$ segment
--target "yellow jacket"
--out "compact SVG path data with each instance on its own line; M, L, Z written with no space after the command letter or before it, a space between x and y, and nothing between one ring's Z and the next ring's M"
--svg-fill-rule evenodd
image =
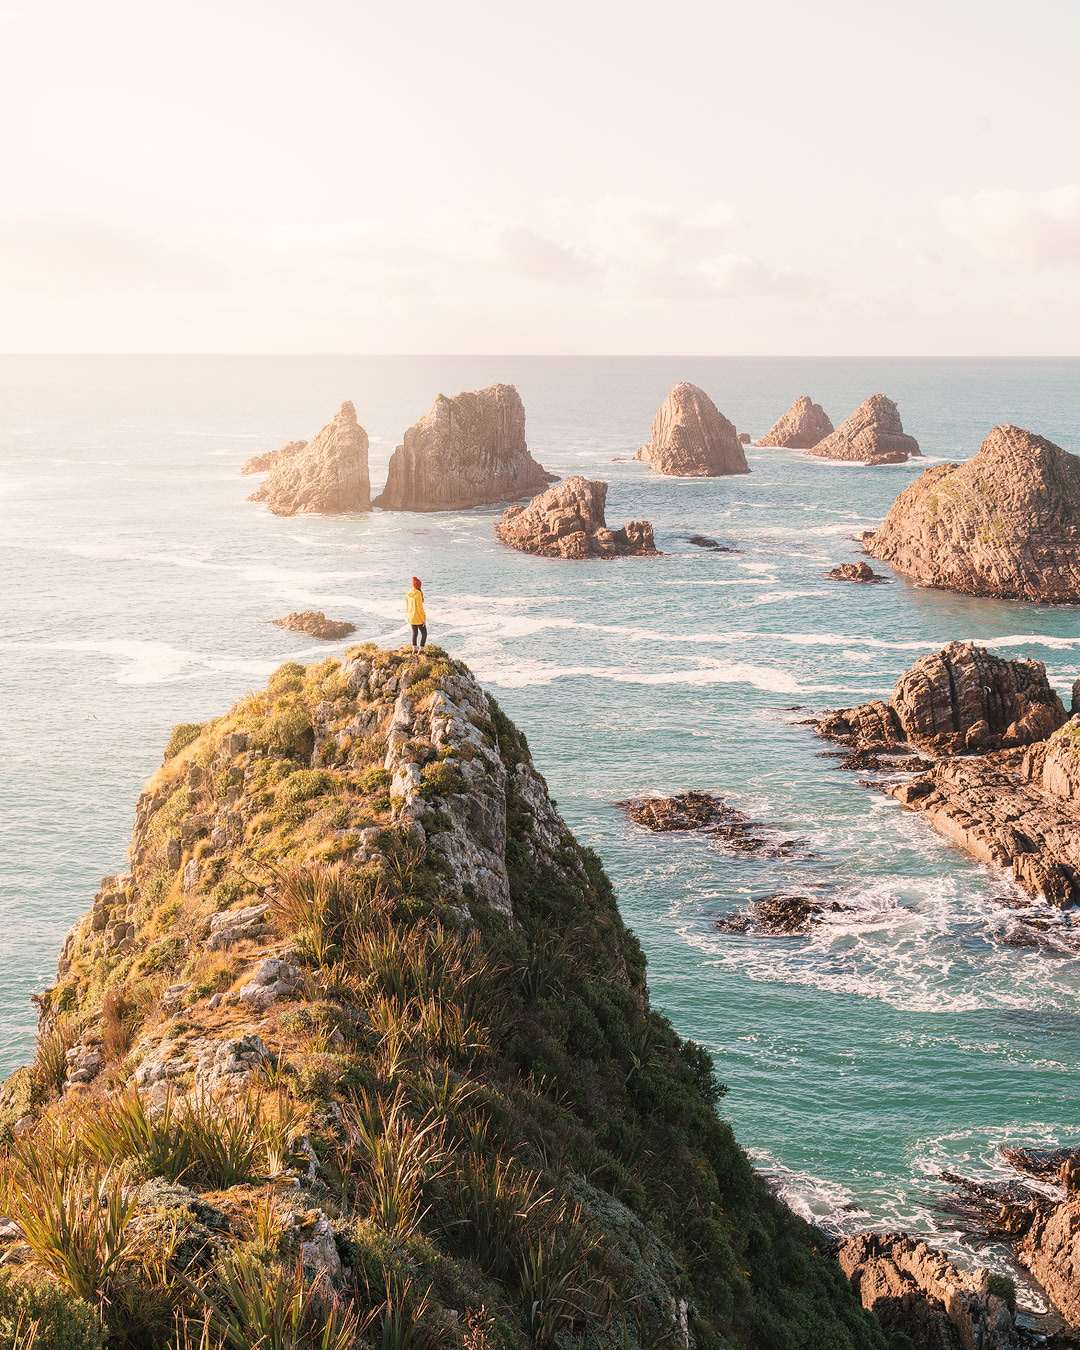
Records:
M426 617L424 608L422 591L414 587L407 593L406 602L407 619L409 623L415 625L422 625L426 623Z

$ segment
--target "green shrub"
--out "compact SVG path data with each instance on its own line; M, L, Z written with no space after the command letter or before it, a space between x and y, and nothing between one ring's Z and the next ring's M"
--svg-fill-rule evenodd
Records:
M180 723L173 727L164 755L164 762L168 761L197 739L201 735L206 723Z
M91 1305L39 1276L30 1274L19 1276L0 1268L0 1350L13 1350L16 1344L16 1333L21 1324L24 1332L28 1323L36 1321L40 1325L34 1345L34 1350L100 1350L104 1338L98 1316Z
M308 801L329 791L337 781L332 773L315 769L310 770L300 769L287 777L278 788L275 795L277 803L282 807Z
M390 787L392 779L390 771L380 766L373 766L364 772L358 779L358 785L363 793L370 795L383 792Z
M991 1272L988 1277L988 1292L1001 1299L1013 1314L1016 1310L1016 1287L1015 1280L1008 1275L995 1272Z

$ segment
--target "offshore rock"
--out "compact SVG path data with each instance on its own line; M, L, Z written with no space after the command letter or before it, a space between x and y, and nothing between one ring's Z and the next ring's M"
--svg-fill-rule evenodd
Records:
M786 893L778 892L756 901L745 911L718 919L715 926L722 931L733 932L752 931L770 936L802 936L808 934L814 921L822 914L850 912L851 907L842 905L837 901L825 902L805 893Z
M864 1307L876 1315L887 1338L899 1333L910 1338L919 1350L1010 1350L1015 1344L1015 1320L1004 1301L989 1291L988 1270L970 1272L958 1268L941 1253L904 1234L863 1234L843 1241L837 1251L839 1263Z
M826 714L817 724L817 734L864 751L907 743L942 754L972 753L1026 745L1042 741L1066 721L1066 713L1059 697L1050 686L1042 663L1025 659L1005 660L970 642L952 642L939 652L921 658L898 680L888 704L878 701Z
M843 563L827 572L826 576L832 579L850 582L871 584L885 582L889 579L874 572L866 562L857 563Z
M904 462L910 457L921 457L918 441L904 432L896 404L883 394L876 394L869 397L840 427L810 448L812 455L830 459L878 464Z
M921 583L965 594L1054 603L1080 602L1080 460L1044 438L1011 425L995 426L976 455L964 463L933 465L898 496L880 528L863 538L865 552Z
M834 426L820 404L813 403L809 396L804 395L797 398L790 408L756 444L757 446L811 449L834 432Z
M640 448L635 458L649 463L656 472L677 476L714 476L750 473L734 424L721 414L707 394L695 385L684 382L675 386L660 407L653 421L649 443Z
M606 483L572 475L538 496L525 506L510 506L494 528L499 539L522 551L542 556L580 559L590 557L657 556L651 522L633 520L614 532L605 523Z
M630 799L616 803L633 822L655 832L669 832L701 829L717 824L733 816L733 808L728 807L722 799L707 792L693 790L670 797L647 797Z
M430 412L405 432L402 445L397 447L390 462L386 487L373 503L383 509L425 511L464 509L485 504L510 501L539 493L556 478L529 455L525 438L525 410L515 386L499 383L477 392L463 392L452 398L439 394Z
M358 424L353 404L345 401L333 420L299 451L274 461L267 479L248 500L265 502L273 514L287 516L305 513L336 514L371 510L368 464L368 435Z
M355 625L347 621L336 621L328 619L322 611L292 612L283 618L271 621L274 625L290 631L301 632L328 642L342 639L355 631Z
M276 465L296 455L307 446L308 441L298 440L288 443L279 449L252 456L248 458L241 467L241 473L245 475L258 474L268 472Z

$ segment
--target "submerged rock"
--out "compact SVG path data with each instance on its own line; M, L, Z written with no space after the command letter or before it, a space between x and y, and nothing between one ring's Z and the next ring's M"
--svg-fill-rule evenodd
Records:
M874 572L867 563L861 561L857 563L844 563L836 566L825 574L829 578L843 581L861 583L876 583L887 582L887 578Z
M774 447L804 449L811 449L834 432L833 424L820 404L813 403L809 396L804 395L797 398L790 408L756 444L760 447Z
M881 526L863 537L866 553L925 585L966 594L1053 603L1080 602L1080 460L1044 438L1010 425L994 427L977 454L962 464L934 464L898 496Z
M288 455L278 452L265 482L248 500L266 503L273 514L285 516L307 513L338 514L371 510L368 464L368 435L358 424L353 404L345 401L335 417L314 439Z
M750 473L734 424L721 414L707 394L695 385L685 382L676 385L661 405L653 421L649 443L640 448L635 458L647 462L656 472L677 476L715 476Z
M606 483L572 475L523 506L510 506L494 528L500 540L522 551L543 556L580 559L590 557L657 556L651 522L633 520L614 532L605 523Z
M835 901L825 902L809 894L777 892L752 903L746 911L718 919L715 926L722 931L735 932L752 931L771 936L802 936L808 934L815 919L822 914L843 913L850 912L851 908Z
M541 492L557 476L549 473L529 454L525 438L525 410L515 386L500 383L478 391L461 393L452 398L439 394L430 412L409 428L391 458L386 486L373 504L387 510L435 511L465 509L484 504L511 501Z
M742 550L723 545L711 537L696 534L687 537L688 542L697 547L711 551L729 553L737 553Z
M328 619L322 611L292 612L283 618L272 620L274 625L290 631L301 632L328 642L342 639L355 631L355 625L347 621L336 621Z
M809 448L811 455L830 459L877 464L904 462L910 457L921 457L918 441L904 432L896 404L882 393L871 396L837 429Z

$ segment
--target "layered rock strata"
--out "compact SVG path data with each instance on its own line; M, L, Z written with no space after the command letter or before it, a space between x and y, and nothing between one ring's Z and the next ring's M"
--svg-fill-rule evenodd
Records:
M972 1272L960 1269L939 1252L905 1234L864 1234L845 1240L838 1249L838 1261L865 1309L875 1313L886 1336L905 1335L921 1350L1014 1350L1016 1343L1015 1318L1004 1301L989 1289L989 1273L984 1269Z
M367 511L371 509L368 457L369 442L366 431L358 425L353 404L345 401L335 417L315 438L292 453L277 452L264 483L249 499L267 504L273 514L285 516L307 513L334 514Z
M496 525L495 532L502 541L522 551L542 556L581 559L593 557L608 558L624 556L657 556L651 522L631 521L614 531L607 527L605 517L607 483L572 475L536 497L525 506L510 506Z
M882 393L871 396L834 431L808 449L815 456L837 460L879 464L904 462L911 457L922 457L917 440L904 432L896 404Z
M774 447L804 449L811 449L835 431L834 426L820 404L814 403L809 396L804 395L797 398L789 409L755 445L762 447Z
M865 552L922 584L970 595L1060 603L1080 601L1080 460L1044 438L1010 425L994 427L976 455L964 463L933 465L898 496L881 526L863 537Z
M391 458L386 486L373 504L388 510L434 511L463 509L486 504L511 501L539 493L556 478L530 456L525 439L525 410L515 386L500 383L475 392L463 392L452 398L439 394L430 412L405 432L403 441Z
M292 612L283 618L272 621L274 625L290 631L301 632L319 639L329 641L339 640L355 632L355 625L347 621L335 621L327 618L322 611Z
M707 394L695 385L683 381L674 387L659 408L652 424L650 440L638 450L635 458L648 463L659 473L675 476L718 476L750 472L735 426L722 415Z

